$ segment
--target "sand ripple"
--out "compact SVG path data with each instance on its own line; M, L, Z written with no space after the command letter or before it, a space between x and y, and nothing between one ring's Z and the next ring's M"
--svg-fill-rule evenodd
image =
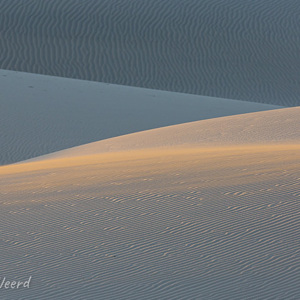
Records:
M94 157L93 164L53 168L44 168L38 171L23 171L5 176L5 171L13 167L2 167L0 176L1 272L9 277L33 275L32 289L9 294L5 291L6 299L125 299L262 299L296 299L299 294L299 203L300 197L299 148L282 147L277 149L271 146L268 151L245 149L241 151L220 149L214 153L197 149L191 152L184 150L174 155L174 151L148 155L141 152L135 157L122 156L121 160L114 157L109 160Z
M265 0L230 0L226 1L212 0L169 0L163 1L151 0L147 1L133 0L91 0L87 1L69 0L35 1L0 0L0 28L1 32L0 47L0 68L75 78L175 91L285 105L300 105L299 69L300 65L299 50L300 41L298 33L300 29L298 18L300 12L297 0Z

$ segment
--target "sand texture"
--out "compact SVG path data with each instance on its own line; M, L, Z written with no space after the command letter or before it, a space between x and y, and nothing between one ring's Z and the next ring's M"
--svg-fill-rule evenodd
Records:
M300 105L300 89L299 78L300 58L299 54L300 42L299 36L300 28L300 6L298 0L147 0L53 0L49 1L23 0L0 0L0 28L1 32L0 47L0 68L35 73L128 85L218 97L267 103L290 106Z
M215 98L130 87L47 76L2 70L0 70L0 165L8 164L71 147L139 131L198 120L278 108L278 106Z
M294 107L254 113L244 114L213 119L199 121L182 124L135 133L88 144L60 151L43 156L34 158L28 161L38 161L46 159L67 158L79 156L85 156L103 153L153 149L158 150L174 147L192 147L205 148L220 147L253 145L288 144L293 144L300 141L300 107Z
M32 276L31 289L0 291L8 299L213 299L231 300L250 299L298 299L300 294L299 281L299 242L300 158L299 107L274 110L207 120L137 133L59 152L52 156L39 157L38 161L26 162L0 167L1 273L10 278Z

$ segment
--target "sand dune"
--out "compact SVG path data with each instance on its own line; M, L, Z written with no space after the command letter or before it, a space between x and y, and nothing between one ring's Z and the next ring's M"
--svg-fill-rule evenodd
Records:
M176 147L191 147L210 148L218 146L222 147L254 145L285 144L300 144L300 107L294 107L261 112L251 113L206 120L199 121L182 124L140 132L101 141L68 149L32 159L28 161L36 161L48 159L65 158L103 153L149 149L156 149Z
M0 143L1 147L0 156L0 164L7 164L64 149L99 140L144 130L187 122L223 116L279 108L274 106L255 103L207 97L112 85L101 83L16 72L0 70Z
M38 1L0 0L0 68L136 86L140 88L10 71L0 70L0 299L79 300L109 299L182 300L198 299L213 300L299 300L300 172L300 107L286 108L279 106L225 99L230 98L292 106L299 105L299 6L297 0L227 0L148 1L132 0L66 0ZM23 281L32 278L29 288L5 289L4 281ZM175 91L224 97L216 98L176 93Z
M298 32L300 31L298 17L300 13L298 0L229 0L225 1L213 0L167 0L163 1L153 0L144 1L136 0L94 0L84 1L74 0L28 1L12 0L0 0L0 24L1 32L0 47L1 51L0 68L74 78L182 92L284 105L300 105L299 98L300 90L298 69L300 65Z
M128 144L127 151L102 153L91 144L92 149L88 157L82 156L81 147L77 147L78 152L70 152L68 157L57 156L55 161L45 157L39 161L0 167L1 273L7 277L20 279L32 276L32 286L27 290L0 291L8 299L213 299L247 299L297 299L300 292L298 283L299 265L299 249L300 145L298 117L299 107L248 114L173 126L112 139L110 144L122 145L121 140L138 141L144 135L143 146L154 143L155 147L147 150ZM210 130L213 142L223 138L222 144L200 147L203 127ZM188 141L197 143L182 143L185 126L189 126ZM232 139L238 131L244 129L243 138ZM249 125L254 125L254 131L247 131ZM164 143L170 147L160 148ZM170 143L172 133L174 141Z

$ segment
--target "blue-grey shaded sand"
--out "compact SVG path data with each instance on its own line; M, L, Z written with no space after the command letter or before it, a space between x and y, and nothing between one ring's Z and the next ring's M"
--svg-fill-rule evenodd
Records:
M188 122L237 114L281 108L279 106L226 99L215 98L131 87L79 80L0 70L0 143L1 147L0 156L0 165L12 163L64 149L100 140L144 130Z
M300 105L300 83L299 79L300 59L300 24L299 20L300 4L297 0L168 0L92 0L86 1L76 0L28 1L12 0L0 0L0 68L89 80L219 97L292 106Z

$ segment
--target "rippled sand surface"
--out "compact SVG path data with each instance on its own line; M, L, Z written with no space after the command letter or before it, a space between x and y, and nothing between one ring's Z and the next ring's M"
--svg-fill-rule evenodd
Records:
M299 35L300 27L299 19L300 9L299 0L229 0L225 1L213 0L149 0L145 1L135 0L63 0L41 1L0 0L0 68L105 82L196 94L290 106L300 105L299 95L300 91L299 77L300 61L299 51L300 43Z
M37 161L26 162L0 167L0 178L1 272L8 278L33 276L30 289L9 291L1 290L6 299L212 299L235 300L246 299L297 299L300 292L298 283L299 273L299 251L300 147L298 107L227 117L172 126L143 132L58 152L53 156L40 157ZM205 147L201 146L206 137L210 137Z

